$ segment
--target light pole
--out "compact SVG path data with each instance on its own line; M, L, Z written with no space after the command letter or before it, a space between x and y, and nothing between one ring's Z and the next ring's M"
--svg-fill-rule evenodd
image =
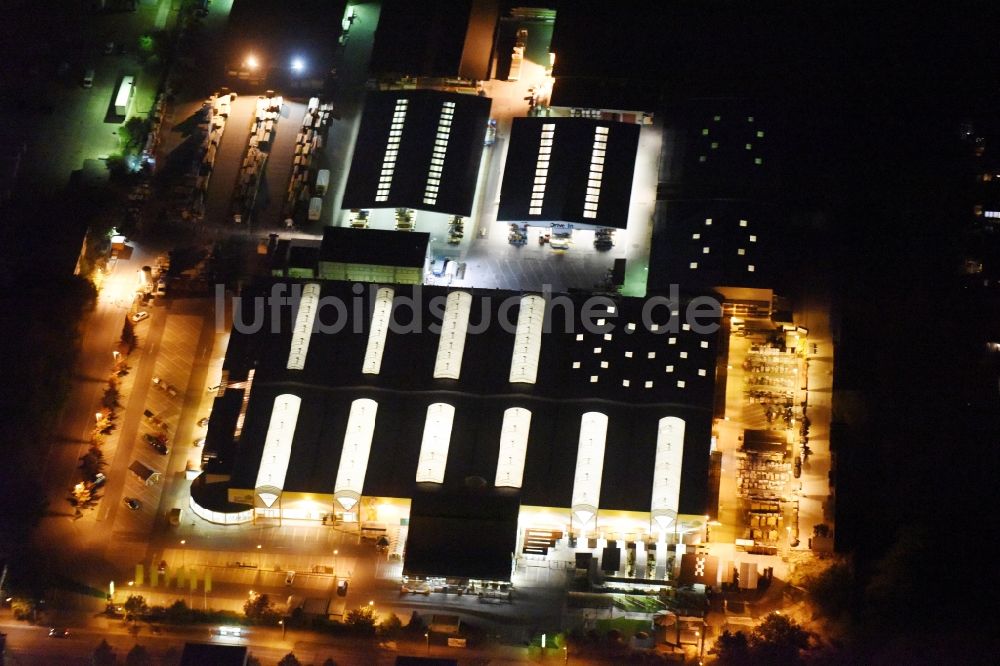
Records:
M339 550L335 549L333 552L334 558L334 575L337 576L338 568L338 560Z
M286 625L284 619L280 620L279 621L279 625L281 626L282 630L282 638L284 641L286 634Z
M429 647L429 631L424 633L425 638L427 654L429 656L430 652Z

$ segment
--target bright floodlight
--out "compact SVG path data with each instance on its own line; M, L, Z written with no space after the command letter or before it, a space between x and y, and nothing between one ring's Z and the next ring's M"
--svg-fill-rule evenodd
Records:
M245 63L248 68L252 70L258 68L258 61L254 55L249 55L246 59Z
M304 70L305 64L302 58L295 57L292 61L292 65L291 65L293 72L300 73Z

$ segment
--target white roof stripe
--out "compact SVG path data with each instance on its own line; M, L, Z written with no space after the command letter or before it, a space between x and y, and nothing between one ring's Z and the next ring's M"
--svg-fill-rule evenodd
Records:
M302 398L292 394L281 394L276 397L274 403L262 453L255 487L270 486L283 488L288 467L295 429Z
M532 384L536 383L546 303L543 297L538 295L526 295L521 298L512 356L509 380L512 383L527 383Z
M304 286L295 320L287 365L287 369L294 370L302 370L304 367L319 301L320 295L320 285L316 283L309 283Z
M394 289L386 288L380 288L377 292L371 320L368 340L363 365L363 374L379 374L388 330L391 317L394 293Z
M524 467L531 419L531 411L523 408L516 407L505 410L500 439L500 448L495 483L499 487L507 487L520 488L522 484Z
M374 400L363 398L352 402L344 438L344 442L334 489L335 498L339 498L342 494L352 499L352 506L362 494L371 448L378 405Z
M455 410L454 406L444 403L434 403L428 406L416 475L416 482L443 483Z
M571 508L581 522L585 523L598 512L608 419L605 414L597 412L587 412L582 415Z
M437 379L442 378L459 379L469 319L472 303L472 295L466 292L456 291L448 294L441 330L433 377Z
M675 522L678 513L685 430L685 421L677 417L665 417L659 420L653 479L651 506L651 514L663 530Z

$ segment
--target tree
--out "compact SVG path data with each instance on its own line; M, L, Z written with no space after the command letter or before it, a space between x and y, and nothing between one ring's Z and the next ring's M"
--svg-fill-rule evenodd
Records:
M148 606L145 601L143 596L139 595L129 595L129 596L124 604L124 608L127 615L140 616L146 614L148 611Z
M779 613L770 613L754 630L751 636L751 643L756 663L773 664L794 664L803 663L801 652L809 649L812 634L803 628L797 623L786 616Z
M359 633L372 634L375 630L375 610L370 606L365 606L348 611L345 624Z
M849 620L852 600L852 591L856 586L854 571L850 561L846 560L838 560L822 571L815 575L807 576L802 584L807 593L814 608L826 619L834 621Z
M402 621L394 614L390 614L387 618L378 624L377 631L380 638L387 639L392 639L398 636L402 629Z
M165 610L165 621L175 624L184 624L190 621L191 612L184 600L177 600Z
M104 393L102 400L102 405L106 408L112 410L120 406L120 395L117 378L113 375L108 381L108 385Z
M74 486L70 500L71 505L80 508L86 507L91 503L92 497L90 487L81 482Z
M101 448L96 442L92 442L86 453L80 457L81 464L80 465L84 478L89 480L95 477L97 473L101 472L106 465Z
M811 648L812 634L801 627L798 623L779 613L771 613L748 635L741 631L735 633L724 631L709 652L716 655L719 663L724 666L768 666L778 664L783 666L804 663L801 652Z
M132 322L126 316L125 319L121 335L121 341L127 350L126 353L131 353L135 348L138 342Z
M286 655L278 662L278 666L301 666L301 662L295 657L294 653L291 652Z
M136 644L129 652L126 657L125 666L152 666L152 659L148 650L142 645Z
M247 618L254 621L265 622L276 620L277 614L267 594L258 594L249 599L244 605L244 612Z
M102 640L93 653L92 662L93 666L114 666L117 662L115 651L106 640Z
M148 123L144 118L137 116L133 116L118 128L118 135L121 142L123 153L129 153L131 148L137 148L143 144L146 135L148 131Z

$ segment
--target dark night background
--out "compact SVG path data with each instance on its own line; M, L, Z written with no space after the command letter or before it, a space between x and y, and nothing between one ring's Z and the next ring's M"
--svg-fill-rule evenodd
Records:
M788 232L789 296L828 284L833 296L836 341L835 426L838 548L854 553L855 579L850 599L860 638L886 659L926 660L934 651L969 647L962 635L985 635L995 628L991 567L996 530L997 446L1000 442L1000 364L986 360L985 341L1000 340L1000 297L969 285L959 277L973 205L968 191L975 170L958 133L963 120L994 116L1000 111L996 5L970 3L909 6L882 3L684 2L656 5L638 3L572 4L571 12L561 11L553 48L568 71L578 66L617 78L659 79L663 106L687 97L743 97L760 100L782 112L780 187L791 224ZM559 36L585 31L595 24L597 36L560 50ZM563 32L570 20L580 27Z
M838 333L836 389L841 392L837 446L838 547L854 553L856 578L850 599L861 637L885 660L924 661L923 648L961 647L971 654L989 654L981 639L997 628L993 596L1000 405L997 362L986 363L985 340L1000 341L1000 296L967 287L958 274L970 211L968 149L958 139L962 120L1000 113L1000 14L995 3L908 4L697 1L669 3L572 3L560 9L560 32L587 36L555 45L562 66L604 71L611 77L649 80L664 103L695 96L735 96L761 99L783 111L783 202L797 228L788 235L796 282L788 290L830 284ZM37 340L52 322L42 315L36 297L61 290L66 276L50 269L48 236L65 240L80 221L64 197L52 206L40 192L0 209L4 259L0 267L0 310L7 340ZM18 472L19 450L34 426L21 422L25 396L44 384L44 362L52 351L8 342L0 352L7 381L0 391L4 420L0 477L0 537L9 542L23 521L16 498L27 483ZM0 39L10 42L10 30L0 30Z

